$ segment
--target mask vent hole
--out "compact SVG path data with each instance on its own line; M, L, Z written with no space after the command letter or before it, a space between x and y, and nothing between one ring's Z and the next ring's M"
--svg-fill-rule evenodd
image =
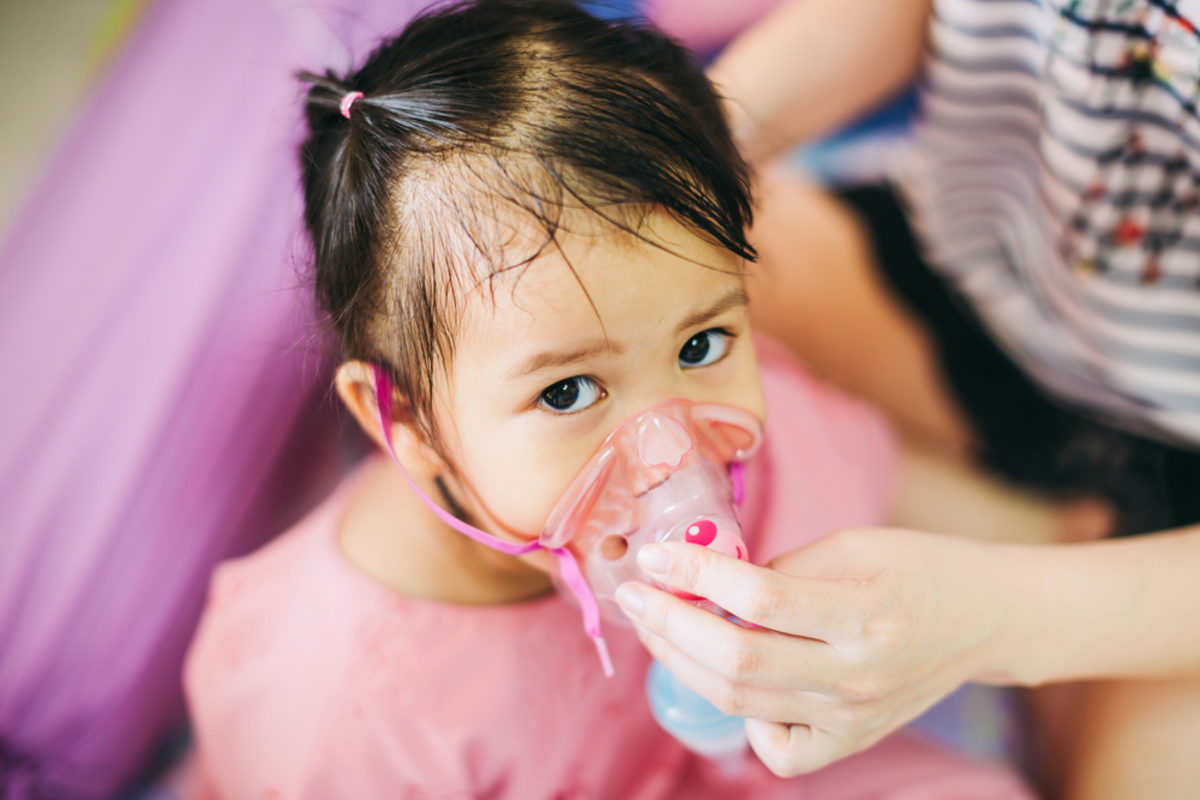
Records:
M608 560L613 561L621 559L627 553L629 545L627 540L624 536L614 535L608 535L600 542L600 552L602 556Z

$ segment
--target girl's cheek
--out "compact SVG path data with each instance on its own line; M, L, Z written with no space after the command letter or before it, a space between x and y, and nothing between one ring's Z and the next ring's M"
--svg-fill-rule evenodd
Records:
M537 536L541 531L547 519L561 495L561 490L541 477L526 474L506 476L502 483L498 483L496 487L498 500L495 510L501 521L513 529L532 537Z
M544 439L539 436L527 435L510 441L496 442L489 455L472 462L471 479L488 510L502 525L530 536L537 535L565 489L590 454L585 454L582 459L564 458L563 450L573 450L562 437Z

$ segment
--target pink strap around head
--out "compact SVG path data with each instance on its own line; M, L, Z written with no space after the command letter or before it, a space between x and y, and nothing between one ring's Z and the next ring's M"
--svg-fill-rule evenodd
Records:
M364 96L363 92L358 91L349 92L343 96L340 102L340 111L343 117L350 119L350 109L353 103L358 99Z
M506 541L471 526L448 513L423 492L403 467L395 453L392 441L391 401L392 387L386 372L378 365L373 365L376 388L377 408L383 435L389 454L410 486L438 518L457 531L479 542L509 555L521 555L540 549L549 549L558 559L563 581L577 598L582 611L585 630L595 644L606 677L612 677L614 670L601 627L598 602L583 576L573 555L565 547L545 548L538 540L521 545Z

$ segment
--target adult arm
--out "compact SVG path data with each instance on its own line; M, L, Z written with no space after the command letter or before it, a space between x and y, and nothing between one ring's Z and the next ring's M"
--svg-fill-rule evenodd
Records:
M745 716L752 746L767 766L782 776L810 771L868 746L910 720L965 681L1028 685L1078 679L1200 677L1200 628L1194 621L1200 602L1200 527L1080 545L1041 546L1000 544L898 529L845 530L776 559L768 568L754 567L688 544L648 545L638 555L644 569L667 584L707 597L760 628L742 628L643 584L624 584L617 597L650 651L683 681L728 713Z
M789 0L737 38L708 72L726 99L734 134L748 160L761 165L798 142L831 129L855 117L907 84L920 62L931 0Z

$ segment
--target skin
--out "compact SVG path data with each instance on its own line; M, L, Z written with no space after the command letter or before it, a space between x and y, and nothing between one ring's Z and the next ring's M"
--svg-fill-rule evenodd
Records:
M741 261L725 250L703 241L663 213L650 212L639 231L654 245L623 232L587 213L573 212L552 246L520 273L516 269L496 278L495 291L484 281L468 296L456 333L455 356L446 374L438 375L434 412L446 443L444 454L434 453L406 424L392 424L397 453L406 470L431 498L442 497L434 479L439 477L475 527L513 541L534 540L567 484L616 426L634 414L673 397L742 407L762 420L765 410L750 333ZM352 564L398 592L448 602L483 604L518 602L551 592L549 554L540 551L520 558L501 554L449 528L429 511L391 464L379 461L352 501L338 533L342 547ZM351 361L338 369L337 391L365 431L382 446L370 369ZM573 413L561 413L538 401L545 389L580 375L593 382L595 403ZM541 244L541 229L516 212L498 221L505 257L519 260ZM693 337L707 335L714 354L721 345L724 353L710 364L681 365L681 348ZM398 532L394 520L406 519L404 530Z
M965 516L956 539L913 530L875 529L844 531L777 559L769 570L719 559L689 545L650 546L640 555L646 569L682 591L703 595L765 629L745 630L699 612L665 593L629 583L619 596L649 648L689 685L727 711L751 715L747 731L760 758L781 776L805 772L862 749L924 710L967 679L1032 686L1087 679L1061 706L1057 724L1043 729L1060 758L1044 788L1051 797L1102 800L1133 797L1186 798L1200 796L1200 776L1192 751L1200 736L1200 644L1192 616L1200 601L1200 529L1190 528L1126 540L1036 547L972 540L975 525ZM908 81L920 62L929 0L792 0L742 37L711 70L726 95L738 138L765 178L754 239L763 257L759 283L750 282L756 323L796 349L820 373L879 405L900 427L935 451L970 455L973 433L948 390L926 333L880 286L854 217L818 190L773 175L766 162L792 144L848 120ZM1109 511L1094 501L1068 511L1061 539L1087 542L1106 530ZM1026 539L1025 529L991 524L994 540Z
M754 164L765 164L799 142L834 128L907 86L923 55L925 26L932 0L793 0L781 4L729 46L708 73L724 97L734 135L746 157Z

